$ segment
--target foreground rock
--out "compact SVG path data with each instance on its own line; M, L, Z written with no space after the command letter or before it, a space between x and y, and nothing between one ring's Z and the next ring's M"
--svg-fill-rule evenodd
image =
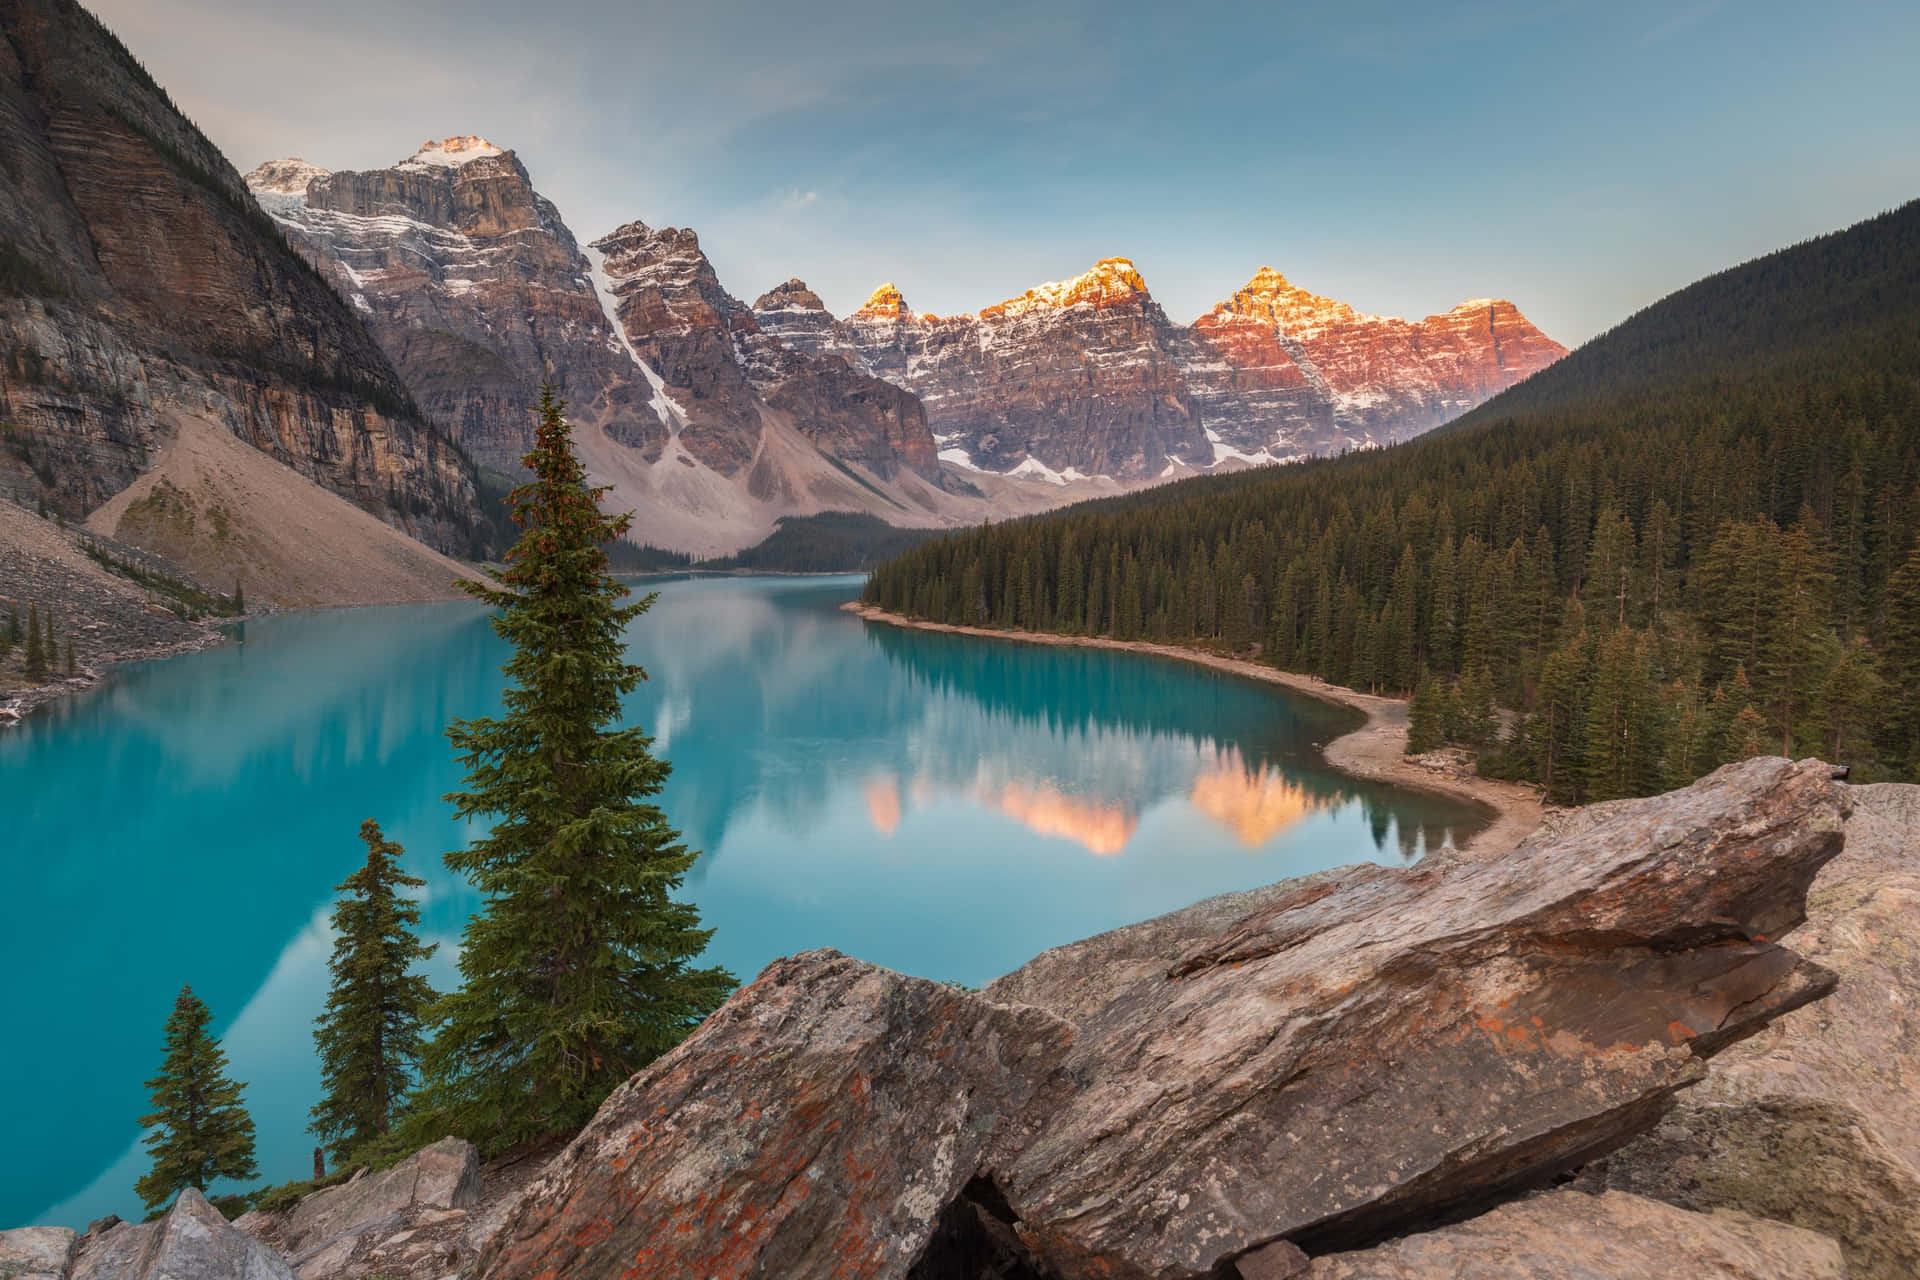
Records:
M1072 1033L1062 1020L1036 1009L1001 1006L954 988L882 970L828 950L775 961L682 1045L616 1091L585 1130L550 1166L484 1252L473 1274L493 1280L535 1276L834 1277L839 1280L906 1276L978 1170L1002 1167L1030 1136L1040 1117L1058 1103L1058 1070Z
M156 1222L143 1224L120 1223L97 1235L90 1233L78 1243L71 1265L70 1280L292 1280L293 1272L274 1249L234 1227L194 1189L181 1192L165 1216Z
M453 1273L472 1260L485 1231L476 1229L475 1210L482 1204L482 1180L475 1147L459 1138L446 1138L381 1173L361 1172L345 1184L309 1194L282 1214L248 1214L235 1225L285 1254L299 1280L350 1280L377 1275L393 1280L425 1280Z
M1846 1280L1848 1275L1836 1243L1820 1235L1736 1213L1701 1215L1617 1191L1595 1196L1563 1190L1515 1202L1458 1225L1399 1239L1370 1250L1319 1257L1301 1274L1308 1280L1429 1280L1456 1276L1484 1280L1640 1280L1655 1276L1684 1276L1689 1280Z
M0 1232L0 1280L61 1280L76 1237L71 1229L51 1227L30 1227Z
M1841 985L1831 998L1786 1017L1716 1060L1707 1081L1653 1131L1583 1175L1587 1185L1618 1187L1693 1208L1735 1208L1830 1234L1840 1241L1855 1280L1893 1280L1920 1275L1920 1004L1920 840L1920 786L1880 785L1853 789L1845 851L1820 872L1809 897L1808 921L1784 941L1838 973Z
M1601 1154L1655 1123L1676 1092L1701 1080L1704 1058L1831 989L1832 976L1770 940L1800 922L1807 885L1841 846L1846 791L1818 761L1757 760L1724 769L1679 793L1615 808L1579 832L1480 862L1440 861L1405 872L1362 866L1304 882L1124 989L1082 1021L1066 1066L1081 1088L998 1180L1022 1239L1044 1265L1067 1278L1202 1277L1254 1248L1287 1237L1313 1254L1364 1243L1539 1182ZM1089 972L1105 967L1098 940L1079 949ZM1085 1007L1070 982L1062 1008Z

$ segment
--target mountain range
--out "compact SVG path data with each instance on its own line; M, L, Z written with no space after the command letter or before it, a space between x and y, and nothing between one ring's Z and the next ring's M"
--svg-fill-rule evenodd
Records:
M1118 257L967 316L914 313L894 285L882 285L859 311L839 319L796 277L747 304L724 288L693 230L630 222L582 245L512 151L465 134L429 142L387 170L329 172L295 157L263 163L246 176L254 197L358 311L419 402L486 468L511 476L525 445L539 383L552 379L568 401L590 469L638 514L636 538L678 551L719 555L760 540L783 515L861 511L901 525L954 525L1037 510L1180 476L1390 443L1440 424L1565 354L1506 301L1476 300L1416 323L1370 315L1295 287L1269 267L1190 326L1170 322L1130 261Z
M518 478L541 385L558 386L591 473L636 514L634 539L693 556L722 556L764 541L784 518L842 511L903 528L956 527L1024 515L1185 475L1390 443L1454 417L1563 354L1508 303L1480 300L1416 323L1368 315L1297 288L1268 268L1191 325L1170 321L1131 262L1119 257L965 316L920 314L890 285L849 316L836 316L797 278L746 302L722 283L692 230L631 221L591 240L577 237L514 152L468 134L431 141L389 168L332 172L297 159L267 162L242 178L107 28L72 0L0 0L0 398L0 497L150 553L219 592L244 579L257 602L314 603L413 595L501 542L500 495Z

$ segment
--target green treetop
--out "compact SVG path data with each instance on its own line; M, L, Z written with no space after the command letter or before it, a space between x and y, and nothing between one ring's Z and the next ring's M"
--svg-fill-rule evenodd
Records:
M485 902L464 930L459 966L463 985L438 1005L439 1025L425 1056L419 1123L497 1149L580 1126L615 1086L678 1042L727 996L734 979L722 969L693 967L710 936L694 908L672 897L695 858L654 802L670 767L650 753L651 740L637 727L620 727L621 701L645 675L625 658L624 627L652 604L652 595L622 604L627 589L609 575L604 547L625 533L631 516L605 516L574 452L562 406L545 390L534 448L524 461L535 478L511 495L520 539L488 583L462 584L498 611L492 625L512 646L503 716L455 722L448 731L467 773L467 788L448 796L461 816L492 823L485 835L445 857L448 867L473 879Z
M336 939L329 965L333 983L323 1015L316 1020L315 1042L322 1068L324 1099L312 1109L312 1128L340 1162L369 1142L388 1134L413 1080L422 1047L421 1023L435 995L425 978L412 972L413 964L430 956L436 947L420 943L415 934L420 918L416 902L398 891L426 883L401 871L397 862L402 846L385 839L379 825L369 818L359 832L367 847L366 863L336 888L343 895L331 914Z
M227 1078L227 1059L216 1038L207 1032L212 1014L188 987L183 987L165 1027L165 1057L159 1075L145 1083L152 1092L153 1112L140 1118L139 1125L152 1130L144 1140L153 1158L152 1170L136 1182L135 1190L149 1208L158 1208L187 1186L203 1191L217 1178L246 1179L258 1175L254 1157L254 1125L241 1100L243 1085Z

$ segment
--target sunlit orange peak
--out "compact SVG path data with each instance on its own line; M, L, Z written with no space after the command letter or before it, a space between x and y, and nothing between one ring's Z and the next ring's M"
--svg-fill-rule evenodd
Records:
M883 284L872 293L867 301L855 314L861 316L895 318L911 313L900 290L891 281Z
M1100 260L1089 271L1070 279L1042 284L1017 297L987 308L980 313L983 317L1007 314L1016 314L1042 307L1064 308L1086 303L1100 307L1148 293L1146 283L1130 260L1123 257L1111 257Z

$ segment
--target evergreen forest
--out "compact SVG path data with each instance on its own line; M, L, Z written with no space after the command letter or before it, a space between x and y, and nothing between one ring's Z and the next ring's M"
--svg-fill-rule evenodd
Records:
M1482 773L1539 781L1553 800L1570 803L1646 794L1681 785L1727 761L1758 753L1814 754L1854 767L1856 779L1920 778L1920 317L1920 201L1726 271L1665 298L1441 431L1392 448L1195 480L946 537L905 552L873 572L866 602L938 622L1179 643L1238 654L1363 690L1414 695L1411 750L1454 743L1477 750Z

